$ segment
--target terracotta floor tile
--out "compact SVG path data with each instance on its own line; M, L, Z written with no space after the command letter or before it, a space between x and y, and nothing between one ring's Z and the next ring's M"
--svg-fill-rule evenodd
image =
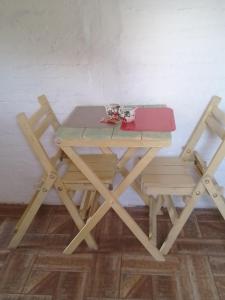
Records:
M225 240L216 240L186 239L178 239L175 244L176 248L176 252L180 254L190 254L197 255L195 254L202 255L213 255L224 256L225 258Z
M224 220L222 216L218 210L219 209L196 209L194 212L194 213L196 217L198 222L204 221L202 222L208 221L206 222L215 221L220 221L224 222Z
M75 272L90 272L93 268L95 260L95 255L93 254L80 254L66 255L62 254L56 255L48 253L44 255L40 253L37 257L33 266L33 269L38 270L67 272L65 271Z
M85 296L99 297L99 299L106 298L111 298L116 299L119 295L120 270L121 259L121 255L111 254L103 254L101 255L97 255L96 260L95 270L92 274L90 283L90 287L87 295Z
M141 299L139 300L146 299L150 299L148 300L154 299L153 296L153 285L152 283L153 279L151 275L130 274L123 273L121 277L120 288L120 297L123 299Z
M72 234L74 235L78 233L78 230L72 219L69 215L57 214L53 215L52 215L49 226L47 232L50 234Z
M32 270L25 284L23 289L23 293L28 294L46 295L56 297L57 289L59 284L60 278L60 272L56 272L52 271L53 272L40 271Z
M0 294L0 300L51 300L53 299L52 296L40 295L32 295L16 294Z
M224 300L225 298L225 276L217 276L214 278L215 282L218 292L220 299L220 300Z
M180 262L179 258L178 258L174 256L167 256L167 258L165 262L159 262L155 260L149 255L148 254L144 255L139 254L138 256L134 254L124 254L126 255L122 255L121 270L123 272L127 273L144 274L148 275L163 274L172 274L179 270L179 266Z
M198 223L195 215L193 214L192 214L189 219L187 223L185 224L183 229L179 237L184 238L200 238L202 237L202 233L199 227L199 223Z
M17 204L0 204L0 216L4 216L5 217L9 216L12 217L12 216L16 217L20 217L24 211L25 209L25 205Z
M6 266L4 266L2 277L2 279L0 283L0 292L13 293L17 293L22 292L24 284L28 277L35 259L35 256L32 254L22 253L16 252L12 252L10 255L8 262Z
M138 255L139 254L148 254L147 250L145 248L139 241L136 237L132 236L131 237L127 237L122 239L121 241L122 249L122 253L125 254L134 254L134 253Z
M10 253L10 250L6 250L8 249L4 250L0 250L0 269L3 267Z
M63 255L62 252L78 231L72 220L63 206L43 206L18 248L13 250L7 250L7 246L11 237L16 223L23 210L21 206L0 206L0 300L77 300L120 300L124 299L137 300L170 300L225 300L225 224L217 210L196 210L192 215L164 262L157 262L151 257L143 246L114 212L109 211L93 232L99 247L96 251L89 249L86 243L82 242L73 255ZM127 208L129 213L147 234L149 225L147 207ZM167 213L158 217L158 246L164 241L171 227L171 223Z
M5 220L0 220L0 249L8 248L7 247L10 241L14 231L15 226L17 222L17 219L13 217L7 217L3 219ZM1 218L3 218L2 216Z
M164 276L154 276L153 279L153 299L162 300L179 300L178 297L176 285L176 280L174 276L168 276L162 275Z
M192 256L191 259L191 267L190 267L193 280L192 282L194 287L196 290L196 295L198 294L200 298L200 299L205 300L219 299L218 292L215 286L214 279L212 274L210 270L210 266L207 257Z
M218 276L219 275L224 276L225 278L225 258L224 256L220 257L216 256L210 256L209 259L209 261L211 268L213 274Z
M145 219L138 218L140 219L135 219L135 221L140 227L147 236L149 233L149 222L147 218ZM122 234L123 238L130 237L134 236L133 235L133 234L127 226L127 225L123 223L123 229Z
M31 234L42 234L47 233L48 228L51 220L50 216L51 215L47 213L43 215L39 214L36 215L27 232Z
M172 226L171 222L168 220L166 220L158 219L157 224L157 244L159 249L160 247L165 240Z
M25 235L20 243L19 248L22 249L32 249L37 250L42 248L43 246L44 248L44 235L42 234L33 234L27 233Z
M74 272L75 273L69 272L71 273L67 272L65 273L61 273L60 279L60 283L58 287L57 295L56 299L59 300L82 300L84 297L86 290L86 286L88 279L89 273L86 273L82 272L78 273Z
M192 270L190 267L191 265L191 256L187 255L182 255L184 256L179 256L180 263L179 267L179 271L175 274L177 288L178 296L180 293L180 297L178 297L178 300L180 299L185 300L191 300L198 299L196 294L196 290L194 286L193 287Z
M225 240L225 223L216 221L207 222L207 221L205 222L199 222L199 227L203 238L212 239L220 239L220 238Z

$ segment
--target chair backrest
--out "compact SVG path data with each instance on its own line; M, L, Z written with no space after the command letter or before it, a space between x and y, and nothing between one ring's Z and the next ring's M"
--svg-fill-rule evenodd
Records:
M37 98L40 104L40 107L29 119L24 112L17 115L17 120L20 127L30 146L40 162L44 170L48 173L54 171L56 164L60 157L61 151L59 150L51 159L48 154L40 140L41 138L50 126L55 130L60 126L60 124L55 115L45 95L43 95Z
M221 98L214 96L209 103L192 133L185 146L184 147L180 157L185 160L194 160L195 163L199 170L202 175L207 175L212 176L224 158L225 156L225 114L218 106L221 100ZM202 158L202 156L194 149L202 136L208 128L212 133L220 138L221 142L215 151L210 161L206 164Z

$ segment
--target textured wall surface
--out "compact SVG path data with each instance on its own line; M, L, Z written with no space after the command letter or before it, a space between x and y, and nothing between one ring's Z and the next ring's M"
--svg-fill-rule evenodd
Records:
M0 0L0 150L0 202L27 202L41 173L39 165L30 150L16 124L16 115L23 110L29 114L37 108L36 96L46 93L60 120L64 119L76 104L100 104L113 102L126 103L165 103L175 109L177 129L173 136L173 145L162 153L177 154L181 148L211 96L215 94L225 98L225 2L221 0L175 0L169 1L135 0L11 0ZM122 198L125 205L140 204L128 193ZM222 166L217 175L224 185L224 167ZM57 202L55 195L51 194L49 201ZM204 142L211 143L210 135Z

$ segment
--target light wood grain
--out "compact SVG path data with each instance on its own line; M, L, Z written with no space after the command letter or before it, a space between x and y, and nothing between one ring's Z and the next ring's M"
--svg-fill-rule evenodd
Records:
M167 254L171 248L177 237L184 226L200 197L203 193L207 192L214 202L222 215L225 219L225 204L223 195L214 177L215 172L224 159L225 155L225 132L224 113L217 107L221 99L215 96L211 100L205 110L193 132L187 142L179 158L159 158L152 161L142 174L141 181L142 190L148 195L160 195L164 197L164 202L168 210L169 215L172 222L173 226L161 248L162 254ZM214 135L219 137L221 141L214 153L211 159L207 162L204 161L200 153L196 151L195 147L201 137L208 128ZM186 205L179 217L173 205L173 196L182 196L183 200Z

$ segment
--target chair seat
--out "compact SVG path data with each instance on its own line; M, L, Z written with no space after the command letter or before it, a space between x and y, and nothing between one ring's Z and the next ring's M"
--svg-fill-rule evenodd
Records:
M143 192L149 195L189 195L192 191L196 184L196 172L194 162L184 161L177 157L157 157L148 165L143 172L141 176L141 185Z
M81 155L81 157L93 171L100 179L105 185L111 185L116 174L116 170L117 158L115 154L91 154L89 155ZM68 168L66 173L62 179L63 183L70 189L77 190L96 190L89 181L83 174L75 165L71 163Z

